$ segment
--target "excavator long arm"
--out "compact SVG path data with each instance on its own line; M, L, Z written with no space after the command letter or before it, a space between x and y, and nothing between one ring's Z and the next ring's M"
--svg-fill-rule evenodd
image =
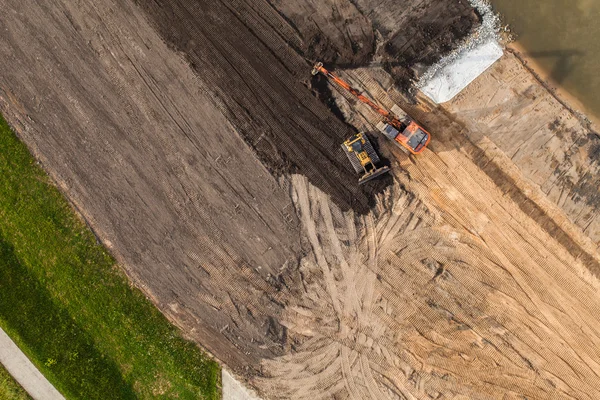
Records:
M348 83L336 75L324 68L322 63L318 62L313 66L312 74L315 75L321 73L353 95L360 101L369 106L376 112L385 117L386 120L393 125L399 125L402 123L396 118L388 111L384 109L359 92L358 90L354 88Z

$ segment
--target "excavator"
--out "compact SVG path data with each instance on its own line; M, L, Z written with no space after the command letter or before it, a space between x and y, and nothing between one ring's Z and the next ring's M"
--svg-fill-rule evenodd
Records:
M384 120L377 125L378 129L387 137L408 150L411 154L418 154L424 151L430 140L431 136L426 130L406 115L403 121L399 119L391 112L384 109L358 91L345 81L323 67L323 62L317 62L312 69L312 75L322 74L342 88L357 98L358 100L367 105L376 112L383 116ZM396 105L398 115L403 114ZM393 107L392 111L396 111Z

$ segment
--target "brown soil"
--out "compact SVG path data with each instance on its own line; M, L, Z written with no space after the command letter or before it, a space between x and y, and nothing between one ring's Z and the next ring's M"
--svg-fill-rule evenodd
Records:
M494 142L521 170L526 178L539 185L543 195L563 209L571 220L577 225L600 247L600 162L600 137L579 114L563 104L541 81L529 72L526 65L512 53L508 53L482 76L443 108L464 122L468 136L476 142L484 135Z
M6 0L0 18L4 40L0 42L0 110L131 277L172 321L266 396L274 398L435 398L439 399L570 398L593 399L600 397L597 371L600 345L598 282L589 273L599 261L591 241L562 215L562 205L569 214L569 202L552 202L531 186L539 177L517 156L513 164L498 135L499 149L481 134L483 128L500 128L477 109L471 126L468 98L445 109L403 102L404 94L390 86L394 79L377 66L389 40L401 47L409 26L415 25L413 52L430 60L477 20L462 0L297 2L277 1L175 1L133 2L112 0L26 4L16 0ZM429 150L419 157L409 156L380 139L381 152L393 166L393 186L382 180L361 189L338 144L356 129L372 130L376 117L361 105L350 103L334 88L313 94L309 72L313 55L337 64L370 65L364 69L339 71L384 104L401 103L435 134ZM587 156L595 154L593 137L579 151L560 153L557 163L573 162L585 172ZM349 125L331 113L320 95L331 101ZM532 105L519 97L507 113ZM573 134L556 124L544 124L551 130ZM524 80L531 75L524 70L514 75ZM536 86L521 96L544 91ZM404 59L401 68L415 67Z
M327 2L315 0L302 1L270 0L269 2L278 12L296 31L301 40L301 45L295 49L308 60L316 61L318 60L328 64L355 65L361 65L369 62L376 48L376 38L372 21L360 12L352 1ZM283 39L289 41L288 37Z
M415 4L409 4L392 15L398 17L393 21L397 24L384 30L384 42L379 52L378 57L386 71L393 76L396 84L404 91L411 91L413 82L416 77L416 72L438 61L440 55L448 53L467 35L480 23L480 18L473 8L465 1L458 1L442 2L429 0ZM373 8L376 4L379 9L398 9L398 7L393 7L393 1L376 1L360 0L364 8ZM386 13L379 17L383 20L389 20L390 15ZM379 20L375 17L374 21L377 26Z
M188 334L237 370L256 365L260 359L283 352L275 323L283 305L277 300L285 287L277 277L284 269L294 269L302 250L294 208L287 189L264 167L222 113L222 103L200 82L183 59L167 47L135 5L116 1L73 4L69 1L24 7L17 1L10 1L5 7L15 12L3 13L4 39L0 45L0 103L2 112L106 245L111 249L133 280Z
M356 186L356 176L338 145L353 132L349 127L331 116L327 108L306 90L311 65L288 44L304 41L268 3L248 1L227 2L165 1L139 3L167 42L177 50L184 52L189 63L211 91L219 98L223 112L273 173L298 172L308 176L312 182L334 197L344 209L352 208L364 213L369 209L369 186L366 193Z
M374 25L349 1L335 2L333 6L321 1L297 2L290 1L267 3L245 0L230 2L164 1L137 2L170 46L184 53L189 63L210 90L218 96L229 119L272 172L279 173L298 172L308 177L311 182L326 192L345 210L351 208L360 213L367 212L375 194L383 187L377 183L357 188L355 176L338 144L353 132L348 126L331 118L327 110L301 86L308 83L310 66L315 59L342 65L364 64L370 61L374 48ZM472 27L472 22L464 14L474 15L473 11L459 2L423 2L414 0L406 4L389 4L390 9L398 12L407 8L411 11L398 20L398 26L411 25L411 21L423 21L409 37L403 38L400 46L399 33L388 32L391 45L406 55L406 63L396 63L397 68L407 70L418 61L435 61ZM449 18L455 11L459 16ZM422 49L423 57L416 56Z

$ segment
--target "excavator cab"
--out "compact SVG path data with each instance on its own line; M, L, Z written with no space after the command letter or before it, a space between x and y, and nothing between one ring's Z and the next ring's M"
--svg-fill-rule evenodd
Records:
M323 66L323 64L322 62L319 62L315 63L311 72L312 75L314 76L318 74L321 70Z
M430 134L414 121L411 121L405 129L402 135L406 137L406 143L409 149L413 154L417 154L423 151L425 147L426 147L430 140Z
M430 134L414 121L410 120L408 125L398 122L394 124L383 122L377 123L377 128L387 137L408 150L413 154L418 154L422 152L430 141Z
M363 184L390 171L390 168L386 166L376 167L380 160L367 137L364 133L358 133L344 142L341 146L351 163L357 173L362 174L359 180L359 184Z

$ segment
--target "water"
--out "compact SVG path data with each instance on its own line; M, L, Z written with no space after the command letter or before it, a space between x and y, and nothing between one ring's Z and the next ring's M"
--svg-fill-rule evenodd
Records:
M518 43L526 49L528 57L532 58L548 75L553 81L579 100L584 106L586 112L600 118L600 0L491 0L494 9L500 13L516 35Z

